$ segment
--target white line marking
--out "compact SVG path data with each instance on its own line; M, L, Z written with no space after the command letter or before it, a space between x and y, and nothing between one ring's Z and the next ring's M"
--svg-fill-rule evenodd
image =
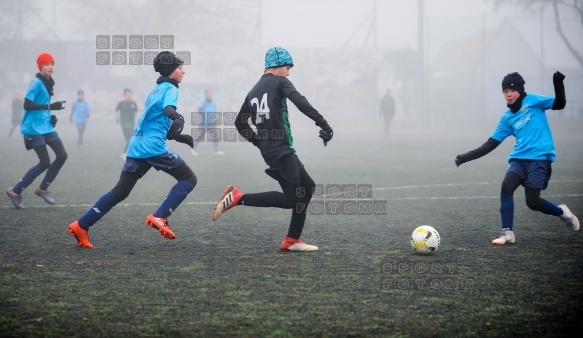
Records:
M425 185L412 185L392 187L387 187L373 188L372 191L398 190L427 188L448 187L477 185L490 185L494 184L498 185L502 182L475 182L471 183L449 183ZM499 195L495 196L448 196L426 197L399 197L387 198L390 200L453 200L476 199L495 199L499 198ZM24 208L55 208L84 207L88 208L93 206L93 204L72 204L70 205L45 205L27 206ZM139 206L160 206L159 202L155 203L122 203L115 205L118 206L124 207ZM573 194L561 194L545 195L542 197L582 197L583 193L577 193ZM583 182L583 179L567 179L565 180L553 180L552 184L561 183L578 183ZM180 205L216 205L217 201L213 202L185 202ZM327 199L327 195L323 195L312 199L315 200ZM2 209L14 208L12 205L0 207ZM332 198L339 198L339 196L335 196ZM520 198L520 196L515 196L515 198Z

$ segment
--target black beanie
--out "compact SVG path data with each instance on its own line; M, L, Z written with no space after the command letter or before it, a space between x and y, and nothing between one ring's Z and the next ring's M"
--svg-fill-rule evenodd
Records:
M519 92L521 94L525 92L524 86L525 82L521 75L517 72L513 72L513 73L508 74L503 78L502 83L502 89L503 91L508 88L512 89Z
M169 76L177 68L184 62L179 59L176 55L168 51L163 51L158 54L155 58L153 62L154 70L159 73L163 76Z

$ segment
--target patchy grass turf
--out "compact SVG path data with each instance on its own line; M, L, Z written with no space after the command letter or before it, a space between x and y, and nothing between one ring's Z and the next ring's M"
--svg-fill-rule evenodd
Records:
M452 162L456 154L482 144L490 131L470 132L444 141L447 131L398 130L389 141L370 137L357 141L343 139L341 131L328 148L317 146L315 135L298 133L299 155L316 182L326 184L373 184L375 199L388 200L388 215L309 215L303 238L321 248L319 253L282 253L278 248L289 222L289 211L238 207L211 223L212 202L219 198L224 185L234 183L244 192L278 189L276 183L263 174L264 164L248 144L225 145L226 156L216 157L204 146L199 157L192 157L185 146L173 144L172 148L183 154L199 178L199 185L169 221L178 238L169 242L144 224L145 216L154 210L173 183L171 178L152 170L136 187L132 195L91 229L92 250L80 249L66 231L67 225L82 215L93 202L116 183L122 163L118 154L122 136L102 125L88 130L86 151L75 150L73 128L65 125L61 133L71 156L51 189L59 204L49 207L34 195L31 187L24 192L25 210L14 210L5 197L0 203L0 308L0 331L3 336L299 336L492 337L562 337L581 328L583 289L583 236L566 228L561 220L526 209L520 188L516 194L515 230L518 244L496 247L489 244L499 231L498 194L511 144L504 144L489 156L456 169ZM556 203L567 203L576 214L583 215L582 136L555 130L558 158L546 197ZM0 171L3 187L8 187L36 161L33 153L24 151L20 138L0 145L4 160ZM420 224L431 224L442 234L442 245L433 256L412 255L409 233ZM553 121L554 127L568 130L581 123Z

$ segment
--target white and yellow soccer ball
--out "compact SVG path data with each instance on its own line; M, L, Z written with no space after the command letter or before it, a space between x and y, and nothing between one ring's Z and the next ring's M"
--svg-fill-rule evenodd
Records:
M436 229L428 225L423 225L418 227L412 232L411 237L411 244L413 249L415 253L424 254L431 254L437 250L439 246L440 242L440 236Z

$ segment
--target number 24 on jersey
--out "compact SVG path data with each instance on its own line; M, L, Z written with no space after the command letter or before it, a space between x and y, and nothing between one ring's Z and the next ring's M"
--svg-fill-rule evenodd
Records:
M270 118L269 114L270 112L269 108L267 104L267 93L264 93L260 103L257 97L254 97L250 102L252 106L256 106L256 112L257 110L256 119L256 124L263 123Z

